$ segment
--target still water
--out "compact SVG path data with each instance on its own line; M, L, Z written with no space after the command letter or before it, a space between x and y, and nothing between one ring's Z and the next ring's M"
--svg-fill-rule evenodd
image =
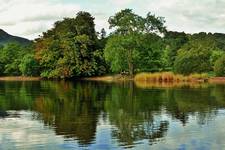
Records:
M154 85L136 84L132 82L128 83L77 82L37 81L35 82L0 82L0 150L12 150L23 149L34 150L45 149L49 150L72 149L104 150L113 149L132 149L136 150L161 149L194 149L205 150L209 149L216 150L225 149L225 85L208 84L200 85Z

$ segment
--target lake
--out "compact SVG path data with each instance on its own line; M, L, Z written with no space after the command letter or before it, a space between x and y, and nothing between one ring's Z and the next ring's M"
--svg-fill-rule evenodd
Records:
M209 149L216 150L225 149L225 85L219 84L186 84L182 85L152 84L153 85L129 82L121 83L109 83L85 81L76 81L72 82L60 81L8 82L0 81L0 150L30 149L34 150L45 149L61 150L62 149L89 149L87 150L130 149L138 150L159 149L179 149L183 150L188 149L194 149L205 150Z

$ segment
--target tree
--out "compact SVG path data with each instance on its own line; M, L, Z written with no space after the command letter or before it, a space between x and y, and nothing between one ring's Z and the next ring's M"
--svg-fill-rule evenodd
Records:
M167 57L168 65L171 69L171 71L174 65L174 62L175 60L179 49L183 46L189 41L188 36L188 35L183 32L177 32L170 31L166 32L164 39L166 46L166 53Z
M154 14L153 14L150 12L149 12L146 17L145 19L144 17L144 31L147 33L160 33L158 34L164 33L166 32L165 21L164 17L158 17Z
M225 54L225 52L219 49L215 50L213 50L211 55L210 58L210 63L213 68L215 67L215 62Z
M94 18L87 12L79 12L75 18L65 18L64 20L56 22L52 29L43 34L43 37L37 39L35 44L36 48L36 54L35 56L41 66L41 76L49 78L68 78L84 76L89 76L98 75L102 74L105 66L102 65L102 59L98 58L97 51L101 51L101 46L95 30Z
M116 72L129 71L130 75L133 75L134 66L133 65L136 55L135 55L137 51L136 47L137 45L137 35L113 35L108 41L104 51L104 56L106 60L106 61L110 62L110 65L113 72Z
M1 54L3 50L4 47L1 45L0 44L0 75L3 75L4 69L4 62L1 58L2 58Z
M207 41L197 40L193 40L189 42L179 50L174 65L175 72L187 75L187 74L196 73L208 72L209 71L213 68L212 67L210 63L210 57L213 49L215 49L215 46L214 41Z
M100 35L100 39L102 39L106 38L106 32L104 28L102 28L101 31Z
M110 25L110 29L116 28L115 32L119 34L124 35L129 34L135 32L142 32L144 29L144 18L141 17L134 13L133 12L131 9L124 9L114 15L116 16L111 16L108 21Z
M109 20L110 28L114 29L115 30L114 34L108 41L104 52L106 60L110 62L111 68L112 70L117 72L122 71L129 71L130 76L133 76L134 72L134 70L137 70L138 63L137 58L140 58L141 51L143 50L143 46L140 46L144 43L140 40L144 40L144 38L149 37L145 35L147 35L155 33L163 33L165 30L164 23L164 19L161 17L156 17L155 15L151 15L151 13L148 13L146 18L144 18L134 13L133 13L131 9L126 9L119 12L114 16L110 17ZM145 53L150 53L150 49L146 47L145 47L144 51L149 51ZM144 41L149 43L150 42L145 40ZM148 45L145 43L145 46ZM153 54L148 54L151 55Z
M21 72L23 76L38 76L39 74L39 65L37 61L35 59L33 54L26 54L21 61L20 66L19 64L19 69Z
M74 19L75 27L77 35L88 35L90 39L90 40L94 41L97 40L97 33L96 35L94 20L95 18L91 16L91 14L87 12L81 11L79 13L78 11L76 18Z
M155 34L149 33L147 34L145 34L139 37L137 47L138 45L138 56L136 62L135 60L136 67L136 71L139 72L158 72L166 69L167 65L166 55L165 50L165 46L164 42L161 37Z
M215 65L214 70L217 76L225 76L225 55L221 56L215 63Z
M1 67L3 72L1 73L4 75L20 75L21 73L18 66L19 66L21 59L22 56L27 52L27 48L24 47L17 43L8 43L10 44L6 44L0 52Z

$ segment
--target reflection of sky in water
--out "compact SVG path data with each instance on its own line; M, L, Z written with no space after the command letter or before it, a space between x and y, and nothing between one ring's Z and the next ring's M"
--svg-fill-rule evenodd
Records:
M23 111L19 111L19 115L15 115L11 116L16 112L9 112L10 116L4 119L0 119L0 149L11 149L13 150L17 148L20 149L55 149L53 150L62 149L89 149L93 150L118 149L123 149L120 147L121 143L118 143L118 140L112 137L112 132L117 129L109 123L108 119L103 119L102 115L99 115L98 120L97 129L94 141L86 147L79 147L77 140L71 139L65 139L61 136L56 135L53 128L44 126L43 122L33 119L34 112ZM180 150L193 149L205 150L209 149L218 150L225 148L225 130L224 126L225 122L225 111L221 109L213 119L209 120L204 124L200 125L199 121L196 117L197 114L190 115L189 118L188 123L184 125L180 122L171 118L163 113L163 110L161 114L155 114L154 118L157 120L168 121L169 125L168 130L165 136L161 139L160 139L152 145L149 144L147 139L141 141L135 142L135 146L130 149L138 149L142 150L153 149L182 149Z

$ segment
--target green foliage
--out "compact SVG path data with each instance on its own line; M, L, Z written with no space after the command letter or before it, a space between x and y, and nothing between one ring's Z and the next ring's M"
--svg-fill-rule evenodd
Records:
M136 72L152 72L161 71L165 69L167 65L165 51L165 45L160 37L155 34L154 34L148 33L150 34L145 34L139 37L137 47L138 45L138 57L136 57L136 62L135 60L136 66Z
M181 47L189 41L188 36L188 35L183 32L182 33L169 31L167 32L166 33L164 38L166 45L166 51L165 51L167 58L168 67L173 68L174 62L176 58L178 51Z
M213 68L215 66L215 62L224 54L224 51L220 50L213 50L210 58L210 63Z
M1 69L2 72L0 73L3 75L20 75L19 67L18 66L20 63L21 58L26 52L25 48L20 45L16 43L11 43L6 45L5 45L1 51L0 51Z
M174 65L175 71L178 73L184 74L199 73L211 71L212 67L210 63L210 57L213 49L215 48L213 42L196 40L195 40L188 42L186 45L179 50L178 55L176 58Z
M33 48L31 45L27 46L24 46L17 43L11 43L7 44L3 47L0 48L0 75L13 76L17 76L24 75L29 76L38 75L37 72L38 72L37 69L33 69L35 68L37 64L34 63L29 59L31 59L32 52L33 53L34 53ZM27 64L29 60L31 61L31 64ZM33 57L33 61L35 61L34 59ZM29 68L31 69L28 69Z
M81 11L77 14L75 18L64 18L63 20L55 22L54 27L46 32L39 38L34 41L34 47L31 45L24 46L16 43L8 43L1 47L1 40L10 35L0 29L0 76L17 76L21 75L28 76L36 76L40 75L45 78L71 78L93 76L103 75L110 72L120 73L127 72L131 75L137 72L152 72L173 71L184 74L208 72L212 72L214 68L218 68L221 64L216 66L215 62L220 60L219 58L224 54L225 46L225 34L215 33L216 34L201 32L202 33L190 34L170 31L166 31L166 27L164 25L165 21L163 17L158 17L150 12L144 17L134 13L131 9L124 9L109 18L108 23L113 31L108 37L104 28L99 32L95 31L94 17L90 13Z
M225 76L225 55L224 55L218 59L215 63L215 65L214 70L217 76Z
M147 34L143 35L139 34L134 34L132 35L117 35L113 36L109 39L104 52L106 60L110 63L111 68L113 72L118 72L127 71L128 73L130 66L128 65L133 65L134 69L135 72L148 71L158 71L162 70L165 64L163 58L163 48L164 46L162 41L161 38L156 35L152 34Z
M23 76L38 76L39 74L39 65L37 61L35 59L33 54L26 54L21 61L20 66L19 64L19 69L21 72Z
M149 12L145 18L136 14L130 9L124 9L114 15L116 16L111 16L108 21L110 25L110 28L116 28L116 31L114 32L121 34L129 34L133 32L137 32L141 33L145 32L146 33L151 33L153 32L162 33L166 31L164 24L165 22L163 17L157 17Z
M134 60L136 49L132 46L136 46L136 44L135 44L137 39L136 36L130 36L116 35L118 36L113 36L109 39L105 48L104 53L105 58L110 64L112 71L115 72L130 71L128 70L127 70L129 63L133 63L133 58ZM129 47L133 49L128 50L126 50L130 48ZM134 55L130 55L131 53ZM129 54L130 56L129 58L128 56Z
M130 9L126 9L119 12L114 16L110 17L109 22L111 28L115 28L115 35L110 37L105 48L104 54L106 59L110 64L112 71L117 72L128 71L130 75L133 75L134 71L147 70L159 70L160 62L160 56L161 48L160 38L152 33L163 33L165 30L164 23L164 19L161 17L157 17L148 12L146 19L134 13Z
M70 78L74 77L87 76L100 75L106 73L106 66L102 55L98 55L98 53L101 53L104 46L104 44L97 39L97 35L95 31L94 19L89 13L85 12L79 12L75 18L67 18L62 21L55 22L55 27L44 34L41 38L36 41L36 57L41 67L41 76L48 78Z

